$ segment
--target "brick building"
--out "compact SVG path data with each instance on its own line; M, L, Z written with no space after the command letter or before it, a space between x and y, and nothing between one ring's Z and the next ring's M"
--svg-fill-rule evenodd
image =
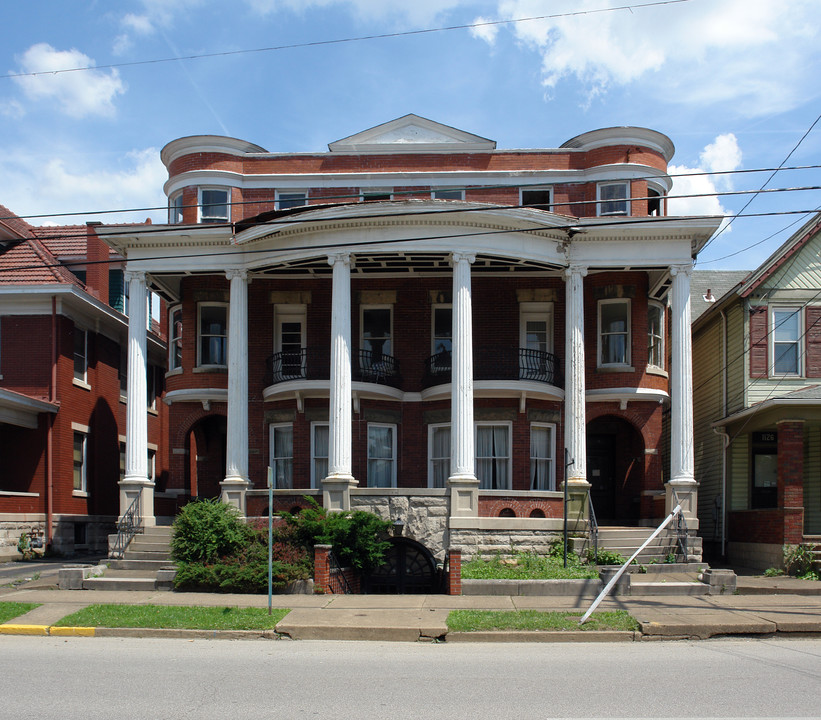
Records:
M93 226L33 227L0 205L0 455L3 459L3 471L0 475L0 558L18 557L16 546L21 533L30 532L59 552L104 551L120 509L118 485L125 443L126 384L125 362L127 334L122 259L97 237ZM156 332L146 333L151 391L143 409L147 422L145 450L152 478L161 489L167 464L163 441L167 409L160 401L167 347Z
M554 149L498 150L495 142L410 114L331 144L327 153L273 153L250 143L226 137L198 136L173 140L161 153L168 172L169 224L97 229L123 258L132 301L152 288L168 302L169 351L165 401L169 404L170 471L165 492L188 496L221 496L252 516L267 509L266 468L273 468L276 508L291 509L312 493L329 508L370 508L405 526L405 534L442 557L447 547L461 545L467 553L541 539L561 528L565 481L578 530L585 527L587 489L601 523L652 525L663 517L675 487L695 529L690 370L689 274L693 257L717 227L717 219L666 217L667 165L675 149L666 135L630 126L587 132ZM145 428L129 424L123 503L141 496L143 522L149 526L165 513L152 505L155 490L144 472ZM144 323L132 315L128 400L142 407ZM673 449L666 463L661 455L663 418L669 412Z

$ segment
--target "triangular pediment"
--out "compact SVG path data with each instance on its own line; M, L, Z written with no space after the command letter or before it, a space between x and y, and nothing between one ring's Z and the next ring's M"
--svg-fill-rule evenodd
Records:
M413 114L407 115L331 143L327 146L331 152L353 152L360 153L375 152L382 153L455 152L487 152L495 150L496 142Z

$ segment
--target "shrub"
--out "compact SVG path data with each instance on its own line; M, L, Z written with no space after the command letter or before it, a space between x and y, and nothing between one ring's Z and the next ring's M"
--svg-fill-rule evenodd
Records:
M597 561L593 548L588 548L587 553L587 562L591 564L597 563L599 565L623 565L626 560L620 553L604 549L599 549L597 555Z
M811 549L808 545L802 544L796 545L784 545L782 549L784 562L784 567L787 574L805 579L818 579L818 575L813 568L814 557Z
M172 553L175 560L185 563L213 563L219 558L237 551L249 542L251 530L242 521L236 509L217 500L197 500L185 505L175 519L173 526Z
M392 524L371 512L357 511L351 513L329 512L317 504L312 498L308 498L311 505L295 515L285 512L281 513L286 523L293 541L305 549L312 549L315 544L330 544L341 566L349 566L365 574L369 573L381 564L390 545L386 538Z

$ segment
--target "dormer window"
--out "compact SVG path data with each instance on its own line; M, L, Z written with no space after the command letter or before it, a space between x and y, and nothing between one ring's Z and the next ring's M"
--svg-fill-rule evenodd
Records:
M629 215L629 184L626 182L618 182L616 183L600 183L598 186L598 216L624 215Z
M445 200L457 200L461 201L464 200L464 190L460 189L436 189L431 192L432 199Z
M301 207L307 205L307 195L305 191L279 191L276 195L277 210L283 210L296 207Z
M229 222L230 217L229 213L230 193L229 189L217 189L199 188L199 222L207 224L224 223Z

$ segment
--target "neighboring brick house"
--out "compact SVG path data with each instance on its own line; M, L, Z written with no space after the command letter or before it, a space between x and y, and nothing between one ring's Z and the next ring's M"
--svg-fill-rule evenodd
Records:
M169 303L169 353L166 380L171 461L167 490L189 496L221 496L252 516L267 509L266 467L273 468L276 508L291 509L313 493L329 508L371 508L404 525L406 533L442 558L447 547L462 546L469 555L496 545L537 543L562 527L563 483L568 482L576 529L583 530L588 487L601 523L653 525L662 519L676 487L695 529L690 380L689 274L694 256L718 226L717 218L666 218L667 166L675 148L657 131L630 127L593 130L552 149L497 150L494 142L411 114L331 144L327 153L274 153L232 137L198 136L174 140L161 153L168 171L169 225L97 229L117 252L128 258L126 269L132 299L152 288ZM129 429L123 499L141 497L146 526L162 517L140 463L144 455L144 429ZM673 441L670 467L661 466L662 414L670 412ZM130 379L144 374L138 361L129 365L129 402L144 402ZM144 324L132 323L132 348L142 343Z
M119 512L119 482L125 439L125 364L127 328L121 258L96 236L94 226L34 227L0 205L0 455L4 460L0 479L0 558L16 557L19 534L34 531L56 552L104 551ZM153 378L146 451L152 455L153 475L162 483L167 461L163 440L167 410L156 398L162 389L166 345L151 332L149 360Z
M765 262L751 273L695 273L694 284L703 289L693 297L702 311L693 324L694 392L696 411L696 473L700 483L699 514L704 541L716 557L726 556L733 565L757 568L781 567L783 544L817 543L821 534L821 291L821 215L814 216Z

